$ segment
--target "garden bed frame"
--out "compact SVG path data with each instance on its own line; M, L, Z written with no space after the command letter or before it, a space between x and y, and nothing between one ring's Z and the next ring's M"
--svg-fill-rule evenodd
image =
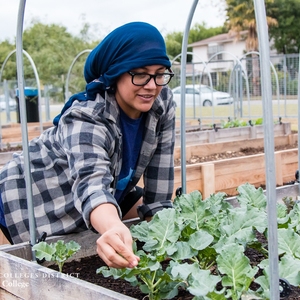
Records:
M186 166L186 182L187 194L195 190L199 190L205 198L214 193L222 191L230 195L237 195L236 187L247 182L255 186L255 187L264 186L266 182L265 169L265 154L257 154L255 155L247 156L208 162L192 164ZM295 180L295 173L298 168L298 149L289 149L275 152L276 176L276 185L281 186L285 183ZM181 187L181 167L175 167L175 188Z
M99 299L107 300L111 299L118 300L135 299L77 278L76 273L72 274L64 274L46 267L52 263L46 262L39 264L36 262L32 261L31 247L28 242L14 245L4 245L0 246L1 275L0 286L0 299L10 300L25 299L39 300L41 299L46 300L59 299L64 298L64 300L83 299ZM55 237L51 237L46 240L48 243L55 242L61 238L64 242L75 241L81 245L81 249L68 261L78 260L82 258L91 256L96 254L96 241L100 236L91 231L84 232ZM123 222L129 227L133 224L138 222L140 219L133 219Z
M263 125L257 125L253 126L238 127L228 128L222 128L206 130L201 130L189 132L186 132L185 137L185 141L186 145L193 144L199 144L221 142L239 141L244 140L262 138L264 137L264 129ZM282 123L280 124L274 124L274 137L279 136L285 136L291 134L291 123ZM181 134L176 134L176 144L180 145Z
M0 250L1 272L2 276L0 282L0 299L10 300L25 299L39 300L41 299L45 300L60 299L62 296L65 300L82 299L95 299L108 300L112 299L117 300L135 299L80 279L76 278L76 274L64 274L46 267L51 263L45 261L42 265L32 261L31 250L29 243L22 243L15 245L4 245L0 246ZM96 242L98 235L90 231L86 231L80 233L48 238L46 241L49 243L62 239L66 242L73 240L81 245L81 249L69 261L91 256L96 254ZM296 200L298 196L298 185L292 185L278 188L276 190L277 201L281 201L283 197L291 197ZM139 222L139 219L134 219L124 222L128 227ZM235 196L227 199L234 206L237 202Z

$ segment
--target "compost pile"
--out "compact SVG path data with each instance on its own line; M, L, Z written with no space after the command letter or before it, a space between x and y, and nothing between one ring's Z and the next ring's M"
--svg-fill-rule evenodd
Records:
M264 147L260 147L256 148L249 147L247 148L241 148L240 151L228 151L221 153L216 153L206 156L198 156L195 155L185 162L188 164L192 164L206 162L220 160L228 159L233 158L247 156L264 153ZM298 143L278 146L275 147L275 151L279 151L298 148ZM181 159L177 159L176 161L175 159L175 166L180 166L181 164Z

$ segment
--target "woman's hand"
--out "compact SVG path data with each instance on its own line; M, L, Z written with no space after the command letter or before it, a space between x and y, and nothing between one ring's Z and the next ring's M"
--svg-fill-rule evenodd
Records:
M91 213L91 220L92 226L102 235L97 241L97 253L109 267L120 268L132 268L136 266L139 262L139 258L133 253L132 246L133 240L130 231L127 226L123 224L119 217L115 206L111 204L107 203L99 206Z
M120 224L117 224L103 234L101 236L97 241L97 253L109 267L120 268L125 268L123 267L132 268L138 265L139 259L132 251L132 238L129 230L120 220Z

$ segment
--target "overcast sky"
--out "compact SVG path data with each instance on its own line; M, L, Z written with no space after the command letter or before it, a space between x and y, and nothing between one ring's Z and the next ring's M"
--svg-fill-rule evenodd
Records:
M133 21L143 21L151 23L159 29L163 35L175 31L180 31L184 32L187 20L191 10L194 0L153 0L149 1L141 0L50 0L27 0L25 9L24 24L23 29L29 27L33 19L37 19L44 24L51 24L53 23L65 26L73 34L77 35L82 27L83 23L87 22L92 26L95 39L102 39L108 32L121 25ZM16 35L16 29L18 18L19 4L19 0L0 0L0 42L8 38L12 43ZM209 27L215 27L223 25L225 19L224 14L219 7L216 7L209 4L203 4L203 1L199 1L192 20L192 26L196 23L206 22Z

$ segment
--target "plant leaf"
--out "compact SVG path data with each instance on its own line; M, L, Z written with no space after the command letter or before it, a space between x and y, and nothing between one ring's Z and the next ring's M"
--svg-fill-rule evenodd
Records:
M181 241L177 242L174 248L176 249L176 252L169 255L169 252L168 254L169 258L172 258L173 260L180 261L187 259L189 259L197 255L197 251L190 247L188 242L179 242Z
M171 269L170 274L171 274L173 279L178 280L179 278L185 281L188 277L191 274L195 272L199 269L199 265L196 263L191 264L185 263L182 264L182 263L171 261L170 263L170 267Z
M200 230L190 235L190 238L188 242L188 246L194 249L198 250L202 250L209 246L212 242L213 242L214 238L212 235L207 232L203 230Z
M267 226L267 220L265 212L254 207L242 207L240 208L232 209L230 215L228 215L228 219L224 220L224 224L221 224L221 232L228 237L228 242L233 242L237 241L243 243L251 242L255 239L254 230L252 229L256 228L260 232L264 232Z
M218 270L223 274L222 282L223 286L230 287L230 291L227 290L231 295L234 299L239 299L243 291L247 291L251 282L255 275L258 269L257 267L253 268L251 266L248 258L244 254L244 248L236 244L229 244L224 246L219 255L217 259Z
M177 213L175 209L163 209L155 214L153 218L149 223L147 240L143 248L146 251L156 251L158 255L165 255L168 248L174 248L174 244L179 239L181 232L181 228L178 223L177 218Z
M300 203L295 203L292 210L291 210L289 214L290 222L291 227L295 229L299 234L300 230Z
M286 229L285 228L282 228L278 229L278 253L281 254L285 253L290 255L294 257L300 258L300 235L294 232L294 230L290 228Z
M203 227L208 219L212 218L213 214L209 211L210 203L207 201L202 201L202 197L199 191L194 191L189 194L185 194L181 196L176 198L174 205L176 209L180 212L178 217L183 220L185 224L195 231L196 231Z
M266 196L264 195L263 190L262 188L257 188L257 189L252 185L248 183L238 186L237 190L239 193L239 195L237 195L237 199L241 205L241 206L246 205L254 206L255 207L260 209L261 208L265 209L267 204Z
M300 260L296 258L289 255L284 255L281 259L279 263L279 272L280 278L284 278L284 279L288 280L288 282L294 286L299 286L300 284Z
M56 250L54 245L53 244L49 245L48 243L44 242L39 242L32 247L32 249L36 251L36 257L41 260L44 259L47 261L51 261L54 254Z
M193 295L198 296L196 297L206 296L209 292L213 292L218 282L220 282L221 278L220 276L216 276L211 274L209 270L202 270L198 269L192 273L188 279L188 286L187 290Z

